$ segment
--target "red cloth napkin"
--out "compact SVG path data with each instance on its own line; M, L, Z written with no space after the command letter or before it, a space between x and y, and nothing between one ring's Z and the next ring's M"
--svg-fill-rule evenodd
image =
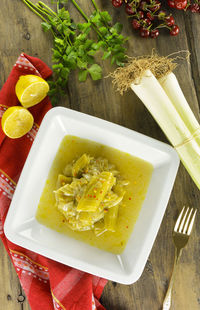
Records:
M0 127L0 236L11 259L30 304L32 310L50 310L54 309L79 310L92 310L96 309L101 310L105 308L97 301L100 297L107 280L85 273L49 259L12 243L6 238L3 229L6 216L15 188L25 161L44 115L52 107L48 96L41 103L29 109L34 117L34 125L30 132L23 137L18 139L11 139L5 136ZM0 118L7 108L19 104L18 100L15 94L15 85L20 75L33 74L41 76L46 79L53 73L40 59L21 54L13 68L7 80L0 93Z

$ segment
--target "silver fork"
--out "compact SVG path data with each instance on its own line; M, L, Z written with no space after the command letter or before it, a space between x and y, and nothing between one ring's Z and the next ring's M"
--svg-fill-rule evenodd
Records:
M175 246L175 257L173 269L171 279L169 285L163 304L163 310L169 310L171 306L172 292L176 267L182 252L182 250L186 245L188 243L189 237L191 233L195 218L197 210L198 209L182 207L183 208L176 222L173 232L173 239Z

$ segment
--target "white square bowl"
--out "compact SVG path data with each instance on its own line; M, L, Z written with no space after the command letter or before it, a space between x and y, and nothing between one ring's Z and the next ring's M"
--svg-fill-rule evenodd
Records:
M146 136L112 123L65 108L58 107L50 110L44 118L23 169L9 209L4 228L7 238L14 243L57 261L95 275L124 284L130 284L134 282L140 277L151 250L163 217L175 179L179 164L179 158L175 150L166 144ZM36 220L35 216L38 204L50 169L60 144L65 135L72 135L91 140L123 151L151 163L154 168L147 194L131 236L124 251L121 255L117 255L103 251L82 242L61 234L42 225Z

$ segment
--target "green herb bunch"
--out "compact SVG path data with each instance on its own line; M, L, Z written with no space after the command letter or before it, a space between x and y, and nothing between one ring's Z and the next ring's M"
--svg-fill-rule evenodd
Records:
M75 0L71 0L76 8L85 19L85 23L74 23L68 10L64 8L59 8L61 3L66 3L66 1L55 1L57 7L56 11L52 10L51 8L41 1L35 4L28 0L22 0L28 7L42 19L42 26L44 31L51 31L54 38L53 56L52 58L53 64L54 80L49 82L50 86L50 94L54 104L64 92L69 75L72 70L78 70L78 77L81 82L85 81L89 74L93 80L99 80L102 76L102 69L100 65L96 63L95 56L97 52L102 51L102 60L109 58L111 59L111 64L115 64L119 66L123 66L126 59L124 43L129 39L121 35L122 25L117 22L113 27L111 17L107 11L100 11L97 6L95 0L90 0L95 9L91 16L87 17ZM90 34L93 30L96 34L96 38L92 40Z

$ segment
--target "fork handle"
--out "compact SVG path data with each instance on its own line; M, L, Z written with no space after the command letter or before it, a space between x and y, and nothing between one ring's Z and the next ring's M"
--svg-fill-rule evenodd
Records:
M163 306L162 310L169 310L171 306L172 292L174 281L175 274L177 265L182 252L182 249L179 249L175 248L175 257L173 269L171 277L168 288L163 304Z

